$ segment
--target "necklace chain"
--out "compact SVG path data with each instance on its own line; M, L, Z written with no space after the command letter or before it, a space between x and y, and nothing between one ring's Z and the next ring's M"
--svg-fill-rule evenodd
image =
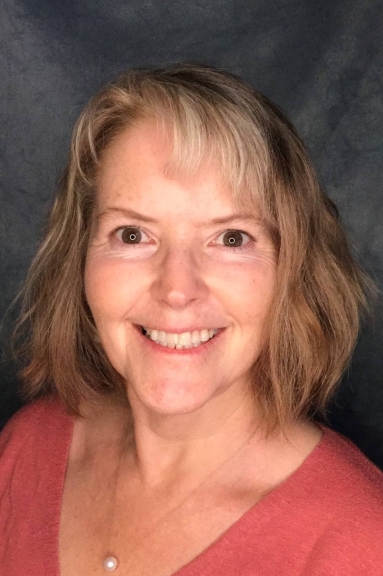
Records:
M257 426L241 445L233 452L211 472L171 510L165 514L145 536L141 539L141 543L145 540L162 524L173 514L198 490L217 472L235 456L239 453L244 446L248 443L258 430L260 426ZM102 564L105 571L112 572L118 568L119 564L118 556L111 552L110 544L114 526L117 490L120 469L125 443L124 444L120 453L115 473L113 508L108 538L108 545L107 552Z

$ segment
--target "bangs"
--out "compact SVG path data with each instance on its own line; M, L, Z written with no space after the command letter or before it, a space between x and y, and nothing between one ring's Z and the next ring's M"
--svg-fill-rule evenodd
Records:
M199 173L202 167L210 164L217 167L225 189L230 190L236 209L257 214L271 226L273 212L269 209L273 187L268 186L271 160L268 150L264 142L265 136L261 134L261 129L255 126L254 119L215 94L209 99L199 97L185 89L174 91L170 89L159 90L159 85L142 90L141 96L146 110L137 105L136 124L145 119L155 119L158 128L164 137L170 139L172 146L172 151L164 172L170 177L193 178Z
M102 162L103 151L124 131L142 122L153 121L166 140L170 141L172 151L164 171L170 177L193 178L207 163L217 167L223 186L230 192L236 210L258 215L271 230L274 237L279 234L275 206L276 180L278 180L275 158L271 151L267 117L261 114L262 110L255 110L243 96L242 106L224 95L205 86L174 85L147 78L136 84L128 77L125 81L129 86L129 91L117 83L109 87L106 93L100 95L89 108L88 117L79 121L73 152L78 174L86 186L94 189L98 170Z

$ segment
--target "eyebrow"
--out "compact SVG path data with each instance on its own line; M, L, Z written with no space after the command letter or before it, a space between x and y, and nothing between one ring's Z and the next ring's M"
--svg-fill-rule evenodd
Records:
M159 221L129 208L109 207L95 217L98 222L108 216L113 214L122 215L129 219L133 219L148 223L158 224ZM243 220L242 221L259 223L260 219L257 215L253 215L248 213L234 213L221 217L213 218L196 225L199 228L229 223L233 221Z
M110 215L116 214L125 216L126 218L130 218L143 221L149 223L158 223L156 220L152 218L139 213L131 209L115 207L109 207L102 212L97 215L96 218L99 221Z

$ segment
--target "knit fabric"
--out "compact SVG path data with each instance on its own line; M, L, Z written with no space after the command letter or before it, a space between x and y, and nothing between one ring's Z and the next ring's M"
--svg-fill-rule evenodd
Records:
M217 540L191 562L176 572L177 576L383 576L383 473L361 453L352 442L324 425L320 425L324 433L320 443L293 474L241 517ZM58 542L61 502L67 461L74 421L67 413L59 400L53 397L36 400L19 410L7 424L0 435L0 576L60 576Z

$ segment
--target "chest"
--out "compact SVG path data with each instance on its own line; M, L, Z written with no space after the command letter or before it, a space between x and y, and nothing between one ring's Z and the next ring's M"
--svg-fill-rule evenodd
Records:
M126 489L117 494L114 509L107 486L99 477L97 484L90 479L79 481L69 477L66 482L63 496L59 543L60 576L101 576L106 574L102 566L103 560L109 555L117 556L119 563L118 576L170 576L198 556L234 524L240 517L263 497L265 490L247 490L228 493L225 489L203 490L182 501L180 496L169 501L149 497Z

